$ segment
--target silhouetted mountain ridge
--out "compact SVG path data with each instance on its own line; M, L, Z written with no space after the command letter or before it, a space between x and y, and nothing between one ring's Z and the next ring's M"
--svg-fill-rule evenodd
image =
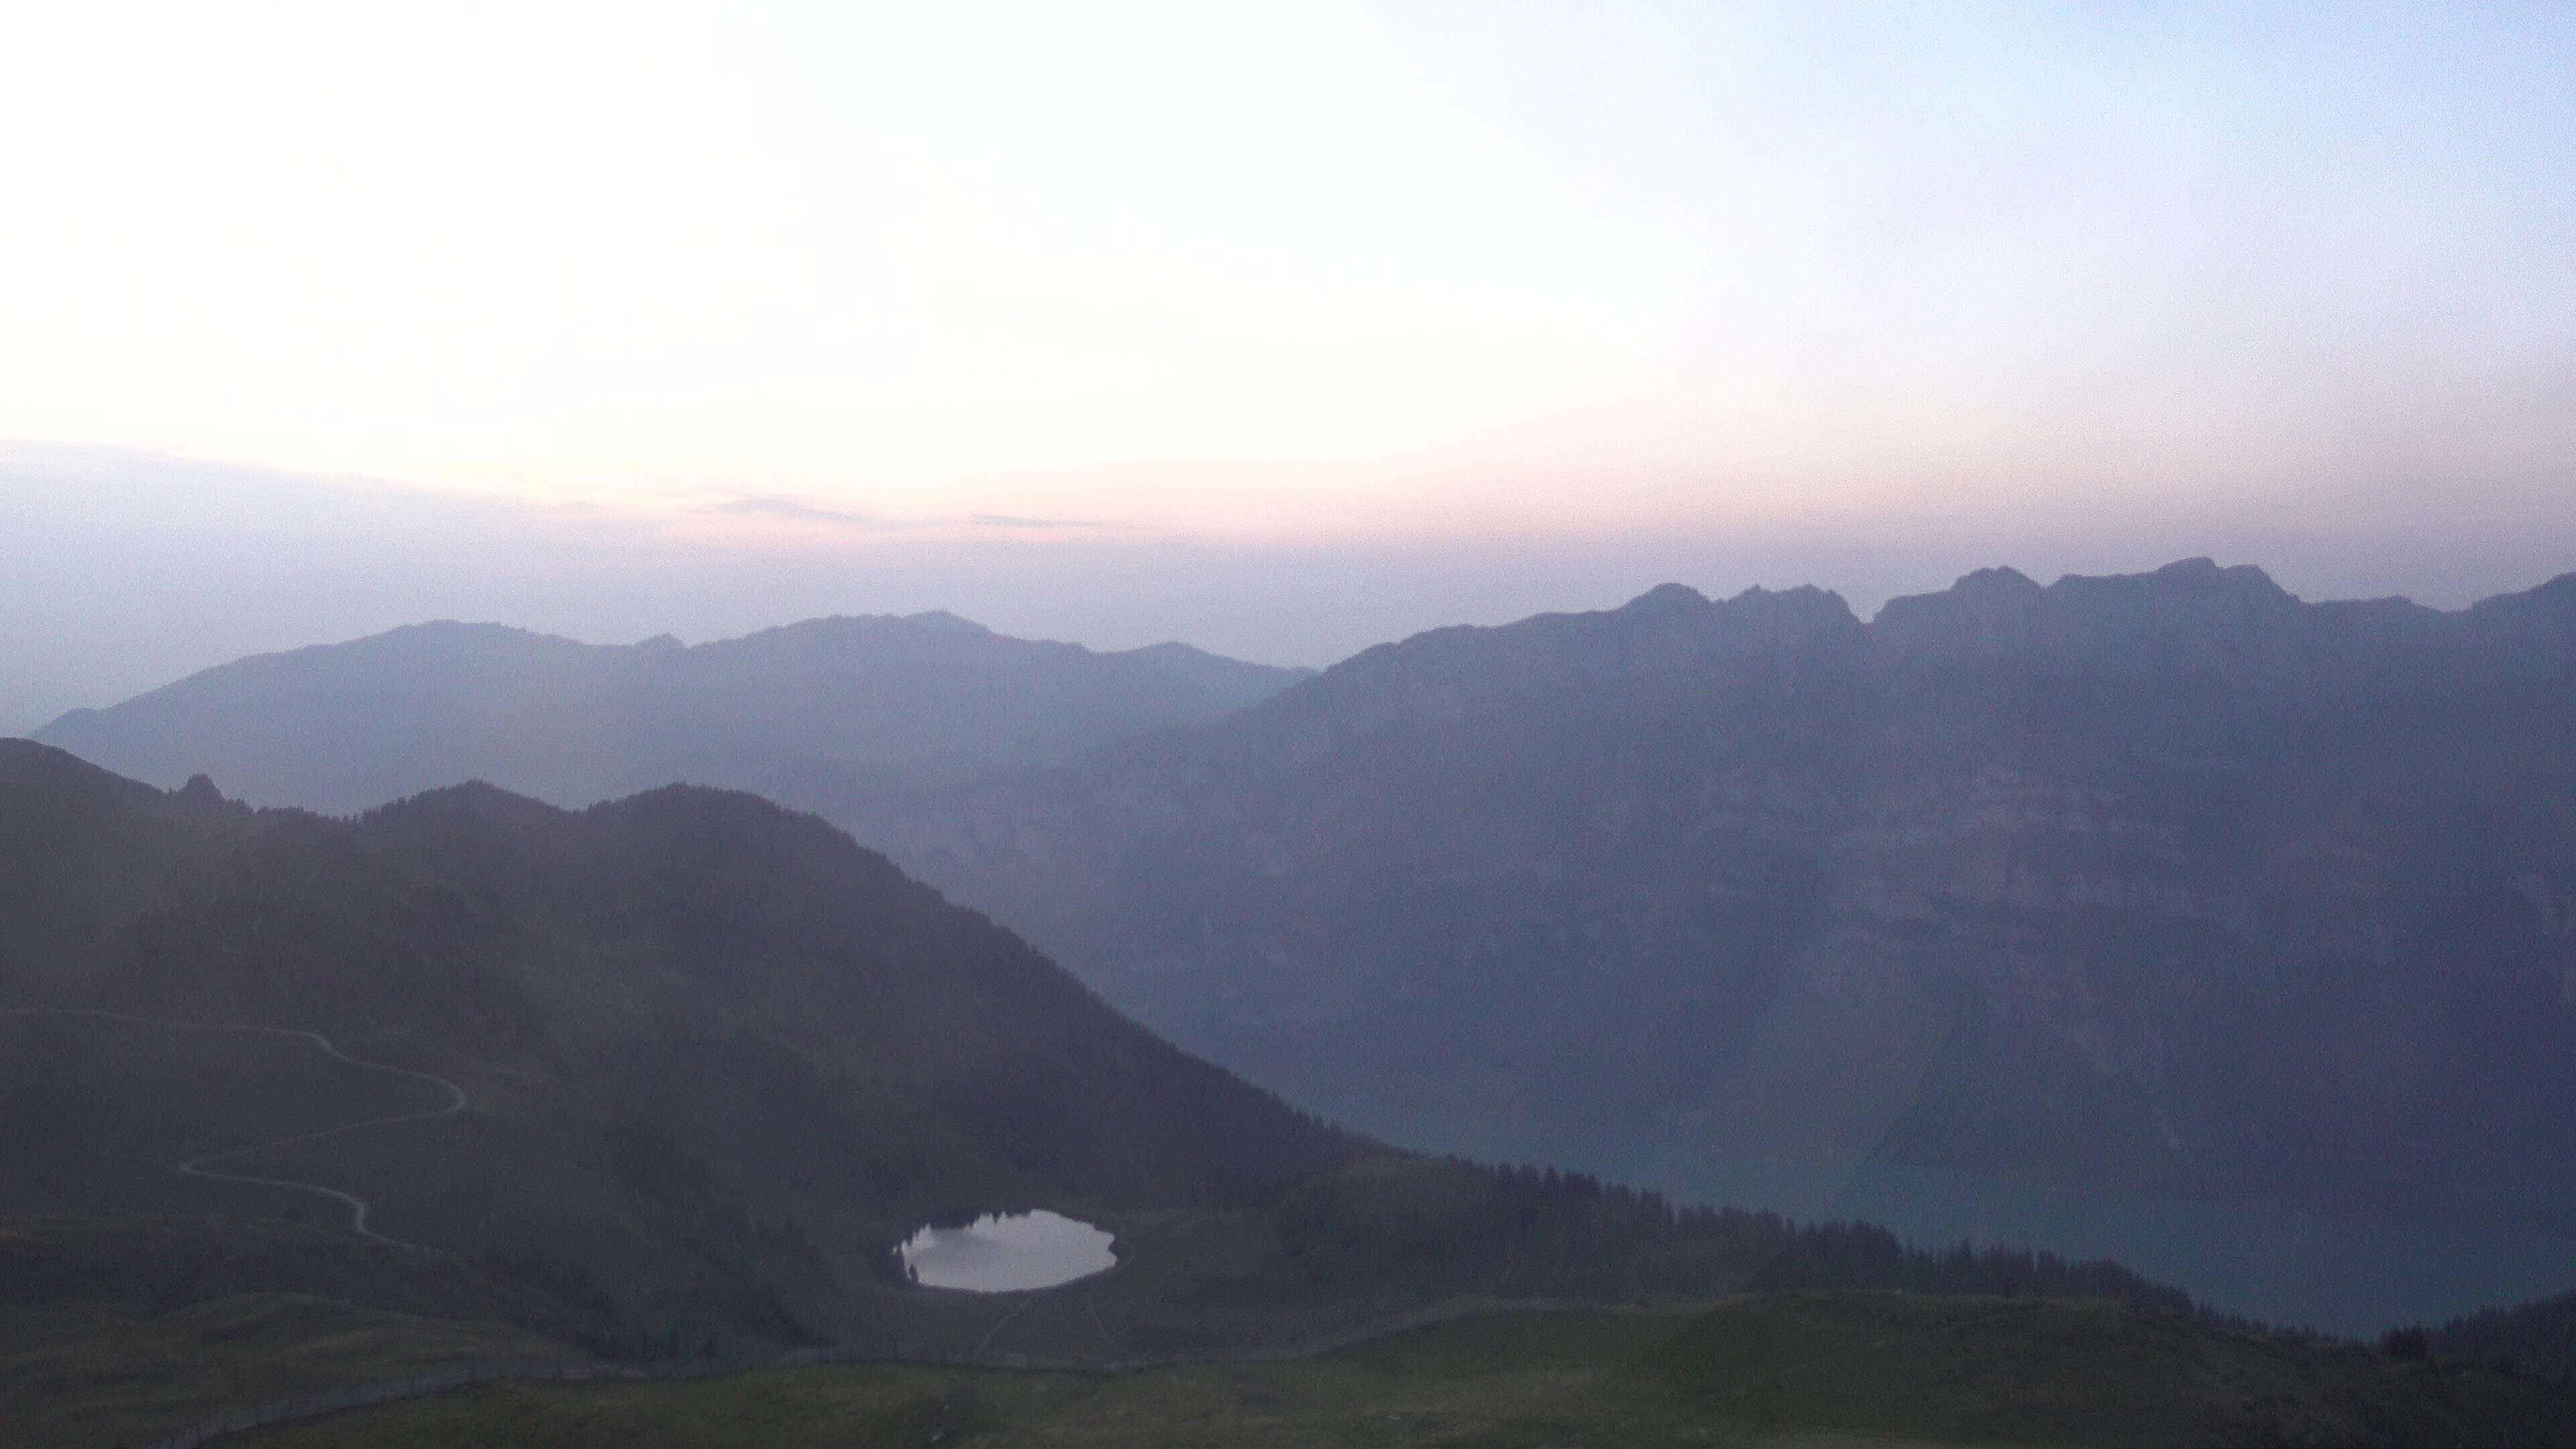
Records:
M438 622L221 665L104 710L74 710L36 735L119 772L166 785L206 772L245 799L344 813L476 777L572 806L677 781L757 788L786 797L842 779L921 778L1058 758L1148 729L1216 718L1305 676L1169 644L1115 654L1000 635L950 613L822 618L692 647L665 636L633 646L593 646L503 625Z
M1919 659L2009 659L2045 667L2131 673L2207 671L2255 679L2268 668L2289 677L2324 670L2365 672L2420 664L2439 653L2491 659L2540 658L2576 652L2576 573L2457 611L2437 611L2402 598L2306 603L2281 588L2260 568L2194 557L2139 575L2066 576L2045 587L2008 566L1975 570L1943 592L1893 598L1869 621L1858 620L1838 594L1808 586L1778 591L1756 587L1717 601L1675 582L1657 586L1615 610L1543 615L1505 626L1444 628L1368 651L1326 673L1378 679L1496 667L1522 670L1529 681L1594 682L1716 665L1759 654L1832 654L1858 650L1877 666Z
M1838 594L1809 585L1780 591L1756 587L1717 601L1677 582L1661 585L1610 611L1539 616L1499 627L1456 626L1373 647L1280 696L1257 713L1272 729L1361 731L1395 718L1449 716L1509 699L1562 690L1645 690L1694 687L1711 673L1760 657L1857 658L1880 670L1911 662L1995 661L2057 674L2215 675L2250 683L2296 684L2324 676L2367 677L2395 670L2576 656L2576 574L2447 614L2403 599L2302 603L2253 566L2222 567L2199 557L2141 575L2063 578L2045 588L2012 568L1978 569L1941 593L1898 597L1864 623Z

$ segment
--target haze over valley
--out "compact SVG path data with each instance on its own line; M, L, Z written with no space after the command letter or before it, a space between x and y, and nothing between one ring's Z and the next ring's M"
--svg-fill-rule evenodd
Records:
M0 1444L38 1449L533 1449L1739 1446L1756 1449L2576 1449L2576 191L2576 8L2529 4L2166 7L1719 0L868 4L434 0L404 8L116 0L13 15L0 59Z

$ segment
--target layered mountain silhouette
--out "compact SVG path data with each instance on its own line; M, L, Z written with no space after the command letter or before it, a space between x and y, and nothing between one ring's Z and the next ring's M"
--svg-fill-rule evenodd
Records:
M2142 575L2037 583L1992 569L1860 621L1830 592L1753 590L1721 602L1665 585L1616 610L1438 631L1372 650L1221 722L1141 737L1071 764L871 801L842 820L942 887L1008 921L1155 1029L1317 1109L1408 1142L1522 1154L1671 1178L1692 1161L1890 1162L2094 1190L2576 1230L2576 754L2576 575L2450 613L2398 601L2304 604L2257 570L2192 560Z
M70 1322L110 1325L93 1371L113 1376L139 1351L203 1363L205 1343L142 1350L112 1327L172 1311L268 1321L290 1294L280 1343L342 1332L350 1310L461 1319L626 1357L838 1343L973 1356L1009 1328L1012 1350L1090 1357L1298 1342L1454 1298L1704 1298L1751 1288L1900 1287L1916 1292L2087 1295L2180 1312L2190 1300L2117 1267L2021 1253L1909 1250L1884 1231L1690 1207L1581 1176L1403 1155L1317 1120L1127 1021L1000 926L948 902L822 822L744 794L675 786L570 813L480 784L431 791L346 820L228 802L204 779L165 793L27 741L0 741L0 1292ZM1120 1266L1080 1291L1002 1302L905 1283L890 1250L917 1227L1038 1206L1080 1214L1117 1235ZM0 1335L19 1354L42 1325Z
M2255 570L2192 560L2147 574L2038 583L1998 568L1860 620L1830 592L1753 590L1720 602L1669 584L1614 610L1436 631L1375 649L1228 714L958 780L970 750L935 768L783 767L802 744L751 749L772 796L815 808L924 879L1008 925L1153 1031L1319 1114L1406 1144L1622 1175L1696 1199L1736 1197L1734 1164L1775 1163L1831 1185L1883 1166L2066 1189L2564 1234L2576 1231L2576 1121L2564 1110L2576 1029L2576 575L2449 613L2398 600L2304 603ZM333 689L299 694L307 655L247 661L162 692L209 705L166 734L158 779L215 756L189 739L258 742L246 792L346 806L364 799L350 750L433 784L488 770L409 744L404 711L480 721L465 738L543 741L575 800L643 758L612 700L554 735L493 720L562 717L462 671L434 680L353 687L340 652L391 648L401 635L333 652ZM1118 660L914 620L797 626L761 646L854 626L901 634L936 674L943 636L967 654L1051 648L1085 667ZM657 651L596 651L513 635L517 647L589 659ZM168 709L151 696L48 734ZM2428 1310L2370 1298L2338 1322ZM908 718L899 690L867 707Z
M946 613L819 619L687 648L668 636L633 646L596 646L497 625L438 623L221 665L107 709L72 711L35 735L114 771L169 788L203 772L246 801L345 813L474 778L562 805L582 805L677 781L759 789L774 796L826 799L849 787L1055 759L1156 727L1213 719L1295 682L1310 672L1250 664L1173 643L1116 653L1007 637Z
M1236 1204L1345 1159L1366 1145L1151 1037L1000 927L947 903L822 822L744 794L675 786L572 815L480 784L427 793L346 821L229 803L203 783L166 794L27 741L0 741L0 981L11 1171L0 1213L316 1212L315 1196L175 1174L180 1159L351 1121L419 1117L225 1164L243 1174L324 1185L367 1200L374 1230L408 1244L582 1263L657 1322L720 1323L793 1339L753 1298L760 1283L803 1284L806 1322L853 1310L817 1285L866 1278L874 1254L924 1219L1075 1199L1112 1209ZM281 1033L318 1032L347 1056L397 1067L415 1080L378 1080ZM432 1117L434 1075L471 1099L469 1112Z

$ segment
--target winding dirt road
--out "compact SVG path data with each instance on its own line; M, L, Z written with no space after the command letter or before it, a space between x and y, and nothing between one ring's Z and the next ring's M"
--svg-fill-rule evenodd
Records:
M451 1098L445 1105L422 1111L389 1115L288 1136L247 1147L202 1155L176 1165L181 1176L258 1185L317 1194L346 1206L352 1213L352 1232L373 1240L417 1251L435 1251L376 1231L369 1225L370 1203L357 1194L314 1183L213 1169L212 1164L379 1127L457 1115L470 1104L461 1086L442 1076L365 1060L346 1054L320 1033L293 1029L171 1020L80 1008L0 1008L0 1016L71 1016L167 1029L245 1033L298 1039L312 1043L328 1057L352 1067L426 1083L442 1089Z

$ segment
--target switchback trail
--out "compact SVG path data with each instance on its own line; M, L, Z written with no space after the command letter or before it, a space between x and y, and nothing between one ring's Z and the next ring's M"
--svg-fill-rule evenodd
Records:
M208 1165L284 1147L336 1137L368 1129L450 1116L465 1110L470 1100L459 1085L441 1076L357 1058L340 1050L326 1037L316 1032L281 1028L172 1020L82 1008L0 1008L0 1016L73 1016L168 1029L246 1033L298 1039L312 1043L328 1057L352 1067L426 1083L444 1090L451 1098L445 1105L424 1111L388 1115L280 1138L251 1146L206 1154L180 1163L175 1170L183 1176L267 1186L315 1194L345 1205L352 1213L352 1230L361 1237L416 1251L434 1251L378 1232L369 1226L370 1203L357 1194L309 1182L217 1170Z

